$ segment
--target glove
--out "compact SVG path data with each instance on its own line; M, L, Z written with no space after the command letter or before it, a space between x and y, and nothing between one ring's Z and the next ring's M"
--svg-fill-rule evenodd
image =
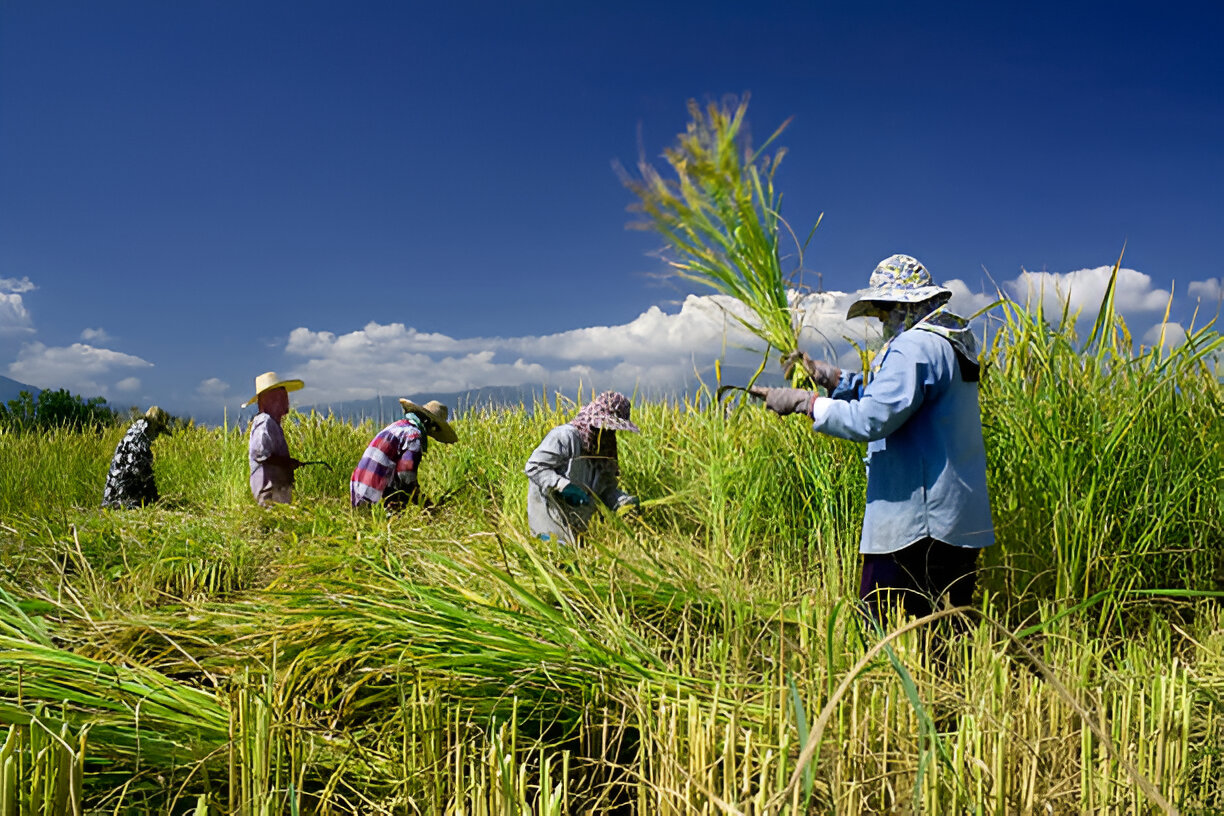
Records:
M560 493L560 498L572 507L585 506L590 504L590 498L584 489L573 483L569 483Z
M808 414L810 406L815 395L810 391L793 388L764 388L766 408L782 416L797 413Z
M841 369L827 362L815 360L805 353L799 350L795 350L782 357L781 361L786 379L791 380L794 369L798 364L806 371L816 385L831 391L835 388L840 380L842 373Z
M632 515L638 515L641 511L639 499L633 496L627 496L620 501L616 508L617 514L621 516Z

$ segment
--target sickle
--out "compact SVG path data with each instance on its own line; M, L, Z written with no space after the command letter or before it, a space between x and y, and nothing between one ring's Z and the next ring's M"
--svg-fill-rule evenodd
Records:
M765 399L767 390L766 388L758 386L745 387L733 385L723 385L718 388L716 392L716 402L721 401L725 393L731 390L745 391L748 395L761 399Z

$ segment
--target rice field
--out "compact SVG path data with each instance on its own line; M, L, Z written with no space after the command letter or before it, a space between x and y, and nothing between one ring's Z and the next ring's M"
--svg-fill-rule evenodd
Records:
M1178 353L1134 349L1111 312L1085 342L1011 303L988 339L982 397L998 543L985 555L976 609L869 629L856 612L857 544L865 484L859 445L815 436L801 419L781 422L758 406L712 407L709 401L634 404L643 432L621 442L622 483L644 501L640 518L603 517L578 551L541 543L527 535L523 462L547 430L573 416L570 398L518 409L470 411L455 423L459 444L431 447L420 472L425 495L445 503L393 517L347 507L347 477L376 428L294 413L284 423L293 454L333 464L300 472L294 505L261 511L246 488L246 440L237 429L191 428L153 444L162 503L138 512L98 509L110 454L125 428L0 435L0 814L379 814L1224 813L1224 396L1213 362L1220 336L1200 329ZM946 654L931 647L931 635L963 613L962 634Z

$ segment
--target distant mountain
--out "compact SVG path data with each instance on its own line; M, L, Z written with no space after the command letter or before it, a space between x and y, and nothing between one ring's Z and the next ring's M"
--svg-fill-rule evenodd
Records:
M41 389L17 381L6 377L0 376L0 403L7 403L9 400L16 399L21 391L28 391L31 395L36 396L41 392Z
M448 406L451 412L451 419L473 410L489 407L516 407L523 404L530 409L545 394L541 387L493 386L453 393L441 393L391 395L362 400L294 406L299 412L308 413L312 410L322 414L330 413L338 418L355 424L367 419L372 419L377 423L385 424L402 416L402 409L398 402L400 396L423 404L430 400L436 400Z

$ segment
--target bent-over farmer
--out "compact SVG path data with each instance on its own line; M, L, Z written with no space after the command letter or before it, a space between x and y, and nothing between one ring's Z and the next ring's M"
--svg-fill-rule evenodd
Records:
M137 508L157 501L159 496L154 477L151 444L159 435L170 432L170 418L166 411L157 406L151 406L144 415L132 423L115 450L105 484L102 505L106 508Z
M639 506L638 498L619 490L619 467L616 431L639 432L639 428L630 421L631 405L629 399L619 392L604 392L580 410L571 422L553 428L531 455L524 469L529 480L527 499L529 524L532 533L541 538L551 538L574 546L585 531L595 510L594 500L600 501L615 511Z
M290 455L281 422L290 410L288 392L301 389L304 383L299 379L281 379L275 372L269 371L258 376L255 381L255 395L242 406L246 407L258 402L259 412L251 422L249 446L250 489L257 502L266 507L275 503L291 503L295 469L303 463Z
M966 320L943 308L952 292L934 284L927 268L910 256L894 255L881 262L870 276L869 287L849 309L846 317L870 316L882 321L885 344L875 356L869 383L862 376L795 351L782 361L788 373L798 363L829 396L792 388L754 389L778 415L797 413L811 417L815 431L867 443L867 495L861 540L862 568L860 594L873 618L880 620L881 607L890 593L913 616L927 615L946 596L953 606L969 605L975 588L979 551L995 541L986 481L986 461L978 395L979 365L975 341Z
M381 500L388 511L399 511L409 503L420 503L419 469L430 438L444 444L457 442L457 435L448 422L448 407L436 400L419 405L407 399L399 399L405 417L388 425L371 440L351 477L350 497L353 508L374 504Z

